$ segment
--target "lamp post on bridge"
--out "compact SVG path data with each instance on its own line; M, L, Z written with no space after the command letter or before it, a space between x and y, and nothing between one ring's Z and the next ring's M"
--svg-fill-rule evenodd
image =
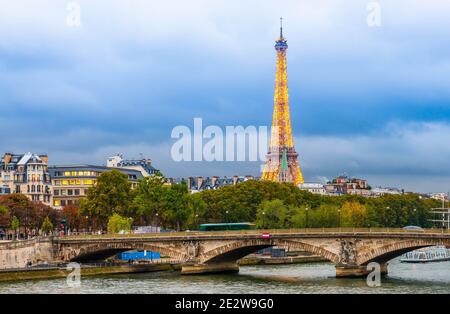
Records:
M199 229L199 225L198 220L199 215L197 214L196 213L195 218L196 228Z
M338 212L339 219L338 217L339 221L338 220L339 227L339 232L341 232L341 210L339 207Z
M262 226L264 230L265 228L265 213L263 210L262 215Z
M225 215L225 222L227 226L227 231L229 229L228 222L228 216L229 212L230 211L226 210Z
M308 227L308 212L309 208L307 207L305 208L306 216L306 225L305 226L307 230Z

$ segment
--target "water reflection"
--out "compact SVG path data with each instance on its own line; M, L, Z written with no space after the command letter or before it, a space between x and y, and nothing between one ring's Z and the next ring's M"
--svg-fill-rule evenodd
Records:
M367 286L365 279L339 279L334 277L335 271L333 265L328 263L287 265L257 266L251 266L241 267L239 274L227 275L210 275L182 276L177 272L164 272L140 274L132 274L95 277L84 277L80 288L71 288L67 286L65 279L5 283L0 283L0 293L152 293L256 293L400 293L450 293L450 262L446 262L423 264L403 264L396 260L390 262L389 275L382 279L381 287L371 287Z

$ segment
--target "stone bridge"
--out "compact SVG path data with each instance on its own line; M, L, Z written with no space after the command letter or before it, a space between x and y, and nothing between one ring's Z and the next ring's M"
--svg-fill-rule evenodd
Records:
M237 231L217 232L197 232L164 234L136 235L74 236L53 239L53 252L54 260L67 262L72 261L84 262L104 259L112 256L120 252L138 249L159 252L163 256L178 260L182 265L182 274L233 271L239 271L237 261L245 256L258 250L274 246L283 247L292 251L306 251L323 257L335 264L337 277L362 276L368 273L366 269L369 263L376 262L380 264L383 273L387 273L387 265L388 261L409 251L430 246L441 245L450 246L450 234L437 231L415 232L406 232L402 230L387 232L343 232L329 231L325 229L320 231L272 230L268 237L259 230L241 232Z

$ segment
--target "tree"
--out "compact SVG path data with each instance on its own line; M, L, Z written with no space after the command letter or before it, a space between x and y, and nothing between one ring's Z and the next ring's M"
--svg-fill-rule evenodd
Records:
M7 207L0 205L0 227L6 228L9 227L10 223L9 211Z
M49 216L46 216L42 224L41 229L46 235L52 232L54 228L53 224L50 219Z
M67 220L68 227L71 229L75 229L79 231L82 228L87 226L87 222L85 217L82 215L79 207L74 205L67 205L63 207L62 212L63 217Z
M259 228L270 229L285 228L288 217L287 218L288 212L288 207L279 199L269 201L265 201L258 207L256 221L256 226Z
M183 179L181 183L176 183L171 185L170 189L167 190L166 195L166 204L167 210L164 216L168 218L169 222L179 231L186 226L192 216L193 212L192 208L190 205L190 196L188 188L186 183Z
M342 222L342 227L365 227L367 212L366 207L358 202L352 201L348 201L343 204L341 208Z
M206 208L206 204L200 194L196 193L195 194L191 194L189 197L189 206L191 207L191 211L192 213L190 218L189 223L188 223L191 229L197 229L199 228L199 224L203 222L202 218L203 219L205 215Z
M11 222L11 227L14 232L14 238L18 237L17 236L17 232L20 227L20 223L19 219L15 216L13 216Z
M129 212L133 194L131 190L131 185L126 175L117 170L113 170L108 172L103 172L97 179L97 184L89 189L86 198L81 201L80 207L83 215L86 215L97 218L102 228L106 226L109 217L115 213L120 214L126 214Z
M108 225L108 232L111 233L118 233L122 231L130 232L132 229L132 225L133 219L128 217L123 217L120 215L116 213L115 213L109 218Z
M136 217L140 219L142 223L146 224L153 223L158 212L164 211L165 203L165 196L167 189L165 185L166 180L163 176L158 173L140 180L136 189L136 193L133 201L133 205L136 210Z

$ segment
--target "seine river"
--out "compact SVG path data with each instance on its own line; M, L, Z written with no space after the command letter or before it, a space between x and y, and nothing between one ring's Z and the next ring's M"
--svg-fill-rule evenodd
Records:
M334 279L334 268L333 264L323 263L266 266L246 266L241 268L239 274L222 275L181 276L178 272L162 272L139 274L113 275L97 277L86 277L81 279L81 287L77 288L68 287L65 279L20 282L0 283L0 293L148 293L152 294L161 293L312 293L428 293L450 293L450 262L445 262L425 264L404 264L396 260L390 262L389 275L383 278L379 287L369 287L364 279Z

